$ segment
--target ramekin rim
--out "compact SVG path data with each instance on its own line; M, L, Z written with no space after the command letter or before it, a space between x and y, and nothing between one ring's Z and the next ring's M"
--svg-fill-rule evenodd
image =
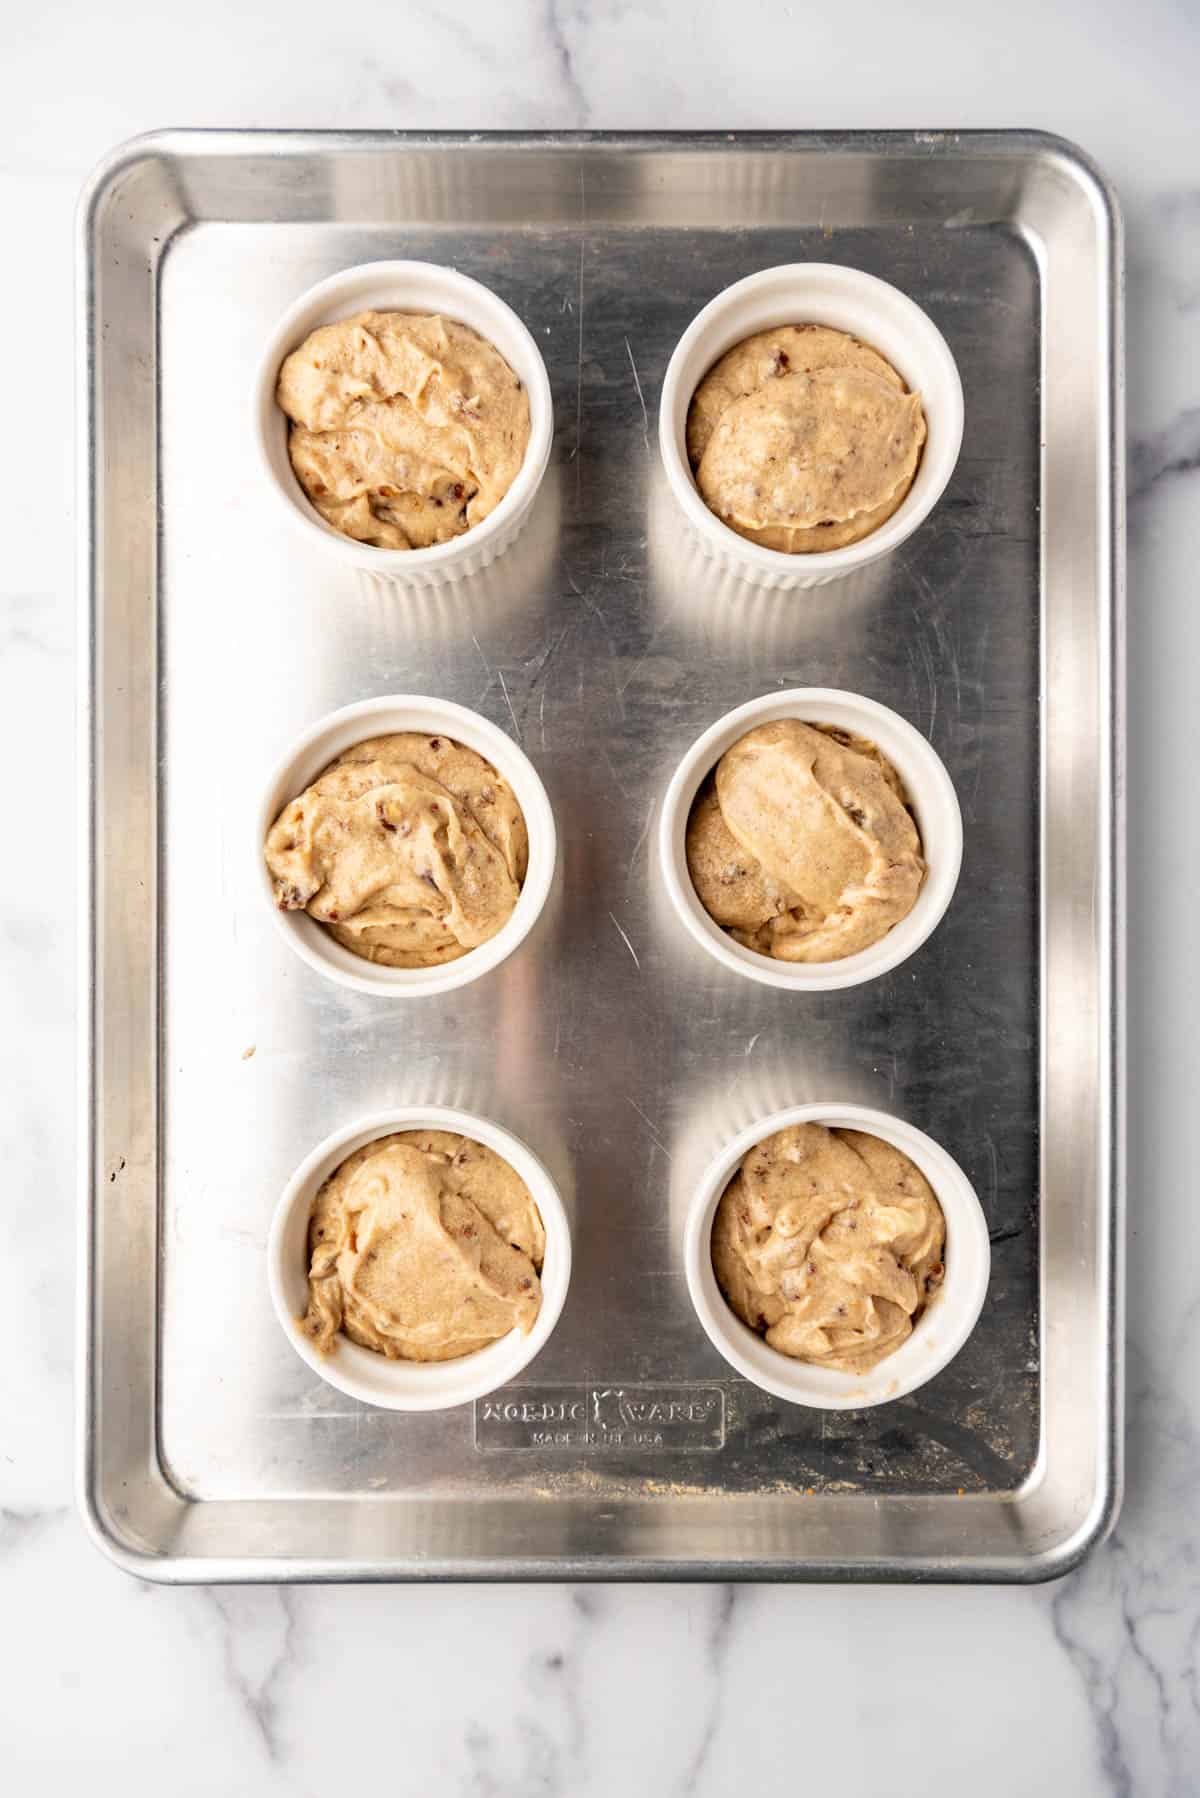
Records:
M659 445L668 483L692 526L727 559L734 559L764 575L788 574L809 579L842 575L893 551L925 521L940 499L956 465L961 446L965 412L961 375L946 339L925 310L902 289L876 275L841 264L806 262L774 265L745 276L716 293L692 319L673 349L664 377L659 410ZM685 455L680 455L674 430L677 409L684 425L693 392L681 394L683 362L711 323L753 291L783 279L824 278L867 293L892 296L910 311L915 333L924 336L929 354L940 361L954 399L953 418L942 421L951 427L946 449L947 467L943 480L911 505L912 488L890 519L857 542L837 549L799 555L770 548L740 536L711 512L697 489Z
M956 891L963 855L962 816L954 784L939 754L917 728L892 708L851 690L815 687L784 689L760 695L723 714L692 742L675 766L664 795L659 822L659 863L673 911L695 940L726 968L771 987L799 992L840 990L882 977L918 951L940 925ZM906 792L914 811L925 800L942 808L950 833L934 846L920 829L927 874L912 910L876 943L839 960L809 963L782 963L736 943L705 911L686 872L686 859L681 846L697 791L719 758L718 743L736 741L757 722L792 716L805 723L805 708L837 708L882 725L902 742L920 764L925 790L917 794L904 769ZM937 854L936 878L931 850Z
M512 306L483 282L452 267L420 259L383 259L353 265L323 278L296 296L277 320L259 358L252 388L252 431L261 471L292 519L314 540L360 569L390 579L436 573L486 545L532 500L545 474L554 441L553 398L544 359L532 332ZM409 550L388 549L359 542L330 527L307 501L297 482L294 492L286 489L271 463L266 444L266 419L276 407L274 395L281 363L298 344L282 347L299 320L315 302L331 300L356 277L373 276L378 280L413 278L418 271L424 277L435 275L460 291L478 292L507 312L515 337L529 349L536 382L525 382L530 398L530 436L518 475L488 517L447 543Z
M494 1119L454 1107L416 1104L381 1109L337 1128L312 1148L291 1175L273 1209L267 1244L267 1279L273 1310L287 1340L309 1369L342 1394L383 1409L418 1411L446 1410L488 1395L528 1366L548 1341L561 1316L570 1282L572 1256L571 1223L558 1186L541 1160L524 1141ZM321 1184L359 1147L399 1131L442 1128L491 1148L511 1165L529 1187L546 1231L541 1308L527 1337L516 1331L473 1353L444 1362L393 1361L343 1339L332 1355L322 1356L305 1337L289 1304L284 1282L284 1237L295 1210L306 1200L310 1210ZM361 1365L394 1386L390 1398L371 1391L354 1370ZM470 1370L476 1371L476 1379L458 1378ZM553 1257L553 1264L551 1281L544 1277Z
M342 987L384 998L409 999L440 996L484 977L515 952L537 923L552 891L558 860L557 824L543 780L525 749L496 724L468 706L432 695L394 694L352 702L320 717L273 763L254 813L255 840L252 846L258 884L274 922L292 951L315 972ZM487 747L478 749L515 788L523 784L526 793L516 795L524 816L530 845L529 866L514 910L495 936L455 960L426 969L397 969L374 963L335 943L315 920L307 919L319 936L303 929L302 914L281 912L274 901L271 879L263 851L268 834L287 799L276 809L276 794L293 784L289 772L312 756L321 740L358 724L424 708L450 720L444 731L449 739L476 747L460 734L464 729ZM345 745L412 727L398 723L384 730L367 728ZM342 752L336 750L307 779L313 779Z
M684 1223L684 1262L689 1295L698 1320L713 1346L742 1376L772 1396L815 1409L867 1410L910 1395L947 1367L972 1335L986 1301L991 1265L990 1239L986 1217L972 1182L945 1146L908 1120L877 1108L845 1101L815 1100L779 1109L741 1129L712 1157L697 1183ZM740 1159L756 1145L789 1125L815 1121L833 1128L853 1128L879 1137L909 1156L928 1179L946 1219L945 1281L935 1300L924 1309L906 1343L864 1375L817 1367L773 1349L737 1317L720 1291L711 1262L711 1228L717 1206ZM925 1369L912 1377L890 1378L886 1371L914 1344L925 1350L929 1339L927 1322L936 1327L952 1297L957 1302L959 1317ZM968 1292L950 1284L973 1274L969 1258L961 1276L955 1270L964 1249L953 1249L954 1236L971 1243L966 1253L974 1258L974 1284ZM749 1356L755 1348L770 1365L767 1375Z

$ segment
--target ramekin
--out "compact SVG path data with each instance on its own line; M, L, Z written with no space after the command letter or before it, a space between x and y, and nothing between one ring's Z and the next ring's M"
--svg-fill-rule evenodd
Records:
M866 1106L816 1102L784 1109L744 1129L725 1147L704 1174L686 1220L684 1254L689 1293L701 1323L713 1345L732 1367L766 1392L792 1403L826 1410L871 1408L907 1395L939 1373L961 1349L976 1324L986 1296L990 1272L990 1243L986 1220L975 1191L960 1167L944 1149L912 1124ZM916 1321L911 1335L896 1351L866 1373L851 1373L801 1362L774 1349L738 1318L721 1293L711 1262L711 1230L718 1203L742 1157L765 1138L790 1125L813 1122L873 1134L909 1156L929 1182L944 1212L946 1232L943 1286Z
M511 545L524 523L547 468L553 437L553 407L548 373L534 338L516 313L490 289L453 269L419 261L377 261L341 271L310 288L290 306L274 328L261 356L253 397L253 427L267 481L291 519L311 543L332 553L348 566L400 586L429 587L475 574ZM364 545L332 529L311 505L291 467L288 452L289 421L274 399L282 361L315 329L367 309L440 314L467 325L494 344L526 386L530 407L530 437L521 469L508 492L487 518L447 544L406 551Z
M256 815L256 856L259 884L271 913L291 948L318 973L353 990L402 999L441 994L475 981L504 961L526 937L543 909L552 886L557 853L554 816L543 783L527 756L505 733L477 713L455 703L429 696L384 696L350 705L319 720L289 749L270 777ZM276 904L264 851L268 832L288 802L299 794L344 751L367 739L402 731L445 736L478 752L508 781L524 814L529 840L529 866L513 913L496 935L458 959L436 967L409 969L386 967L353 954L304 911L281 911Z
M800 688L764 695L726 714L697 739L678 766L664 797L659 830L659 851L664 882L676 912L694 939L727 968L766 985L799 991L826 991L852 986L879 977L912 955L933 932L953 897L961 865L963 840L960 807L948 772L928 741L894 711L864 696L832 689ZM685 839L688 819L699 788L723 754L753 727L784 718L851 731L874 742L900 774L920 835L927 872L913 909L876 943L837 961L790 964L753 951L734 941L706 912L694 889L687 864Z
M670 488L711 559L768 587L804 589L821 585L896 550L928 516L948 483L960 451L964 420L963 391L955 360L941 332L915 302L891 284L862 271L831 264L799 263L771 268L749 276L722 291L696 316L677 344L664 376L659 415L660 450ZM780 552L746 540L714 516L697 490L686 452L686 423L691 400L702 378L723 354L746 338L773 327L809 323L827 326L852 334L887 358L911 390L921 392L928 433L913 485L894 515L862 541L839 549L809 554Z
M352 1398L399 1412L436 1410L467 1403L507 1383L532 1362L550 1337L565 1303L571 1268L571 1232L565 1207L547 1171L526 1145L493 1122L457 1110L432 1106L412 1106L364 1118L331 1134L307 1156L290 1179L277 1205L268 1238L267 1269L271 1297L280 1325L296 1352L324 1381ZM321 1354L299 1326L307 1307L307 1231L313 1205L321 1185L347 1157L369 1142L397 1132L427 1129L453 1132L483 1144L505 1159L525 1182L541 1214L546 1235L541 1308L528 1336L516 1330L481 1350L455 1360L430 1363L393 1360L341 1337L333 1353Z

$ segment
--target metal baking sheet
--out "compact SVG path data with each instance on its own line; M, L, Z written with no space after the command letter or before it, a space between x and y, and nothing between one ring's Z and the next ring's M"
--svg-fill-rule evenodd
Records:
M931 133L703 137L168 133L125 146L96 175L80 209L90 891L81 1487L89 1527L118 1562L160 1580L701 1577L1033 1580L1066 1570L1106 1531L1120 1499L1120 631L1123 534L1119 221L1104 182L1071 147L1040 135ZM269 324L298 291L339 267L385 255L445 260L496 287L538 336L556 395L556 450L535 515L513 552L472 584L400 599L307 550L261 486L247 422L252 369ZM967 429L960 465L932 519L889 562L811 594L772 594L727 579L698 556L667 495L655 445L657 394L672 345L708 297L749 270L805 257L848 262L896 282L927 309L950 341L965 381ZM947 1146L974 1180L992 1228L993 1277L981 1323L956 1362L912 1398L872 1411L829 1415L778 1404L729 1373L692 1316L681 1268L680 1219L698 1171L731 1132L787 1103L822 1097L875 1104L909 1119ZM334 1126L390 1103L449 1102L494 1118L529 1142L557 1177L576 1219L574 1284L555 1338L515 1387L450 1414L405 1417L357 1406L313 1377L281 1336L266 1294L263 1244L275 1199L300 1157ZM653 854L656 809L675 761L705 725L753 694L802 683L850 687L889 703L930 737L958 785L967 842L958 896L931 942L889 977L849 991L796 997L735 978L694 946L668 911ZM472 705L520 740L543 774L561 828L561 865L549 910L523 949L487 980L435 1001L387 1003L332 987L289 954L255 890L253 816L264 773L301 728L341 703L391 691L429 691Z

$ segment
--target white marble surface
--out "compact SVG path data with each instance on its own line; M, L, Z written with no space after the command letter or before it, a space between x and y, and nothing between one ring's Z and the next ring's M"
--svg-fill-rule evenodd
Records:
M4 1170L4 1316L10 1375L0 1387L0 1756L15 1791L121 1793L318 1793L349 1777L401 1794L712 1794L788 1786L862 1793L895 1782L923 1792L1186 1794L1200 1791L1200 1315L1192 1122L1200 1063L1184 972L1194 984L1200 860L1194 806L1179 789L1199 764L1200 566L1200 15L1184 0L964 5L821 7L744 1L709 22L696 4L524 0L468 7L362 0L354 7L219 0L188 10L123 0L99 8L48 0L39 9L0 8L0 209L8 247L0 289L5 403L0 442L0 741L7 770L0 884L0 1162ZM84 1541L71 1500L73 933L72 203L86 171L118 139L161 124L472 127L1042 125L1082 141L1114 178L1126 204L1130 272L1131 576L1131 948L1130 1439L1128 1501L1114 1537L1079 1574L1050 1590L518 1589L155 1590L116 1572Z

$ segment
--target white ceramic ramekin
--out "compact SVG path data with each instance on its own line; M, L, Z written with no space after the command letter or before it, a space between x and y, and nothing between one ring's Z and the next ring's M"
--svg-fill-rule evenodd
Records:
M860 1409L882 1404L912 1392L944 1368L960 1350L977 1322L986 1296L990 1271L990 1244L987 1223L972 1185L948 1153L913 1125L866 1106L817 1102L789 1108L753 1124L732 1140L706 1170L686 1220L684 1254L689 1293L704 1329L719 1353L742 1375L779 1399L820 1409ZM946 1226L945 1276L941 1289L915 1323L911 1336L892 1354L866 1373L848 1373L799 1361L772 1348L738 1318L721 1293L711 1260L711 1230L717 1206L742 1156L767 1137L789 1125L815 1123L873 1134L907 1154L928 1180L942 1208Z
M772 588L810 588L839 577L890 552L912 534L936 504L956 465L963 433L964 407L960 376L946 341L927 315L899 289L862 271L830 264L800 263L768 269L744 278L717 295L693 320L673 352L664 378L659 415L660 449L669 485L708 554L721 565ZM775 326L821 324L852 334L885 357L923 401L928 432L914 484L893 516L862 541L840 549L810 554L790 554L761 546L739 536L712 513L697 490L686 452L686 423L691 400L702 378L724 353L750 336Z
M452 269L418 261L379 261L344 270L311 287L290 306L274 329L261 357L253 399L254 430L267 480L291 518L312 543L338 556L346 565L405 587L426 587L476 574L512 543L524 523L545 473L553 439L553 404L545 363L529 330L509 306L482 284ZM389 550L362 544L332 529L310 504L291 467L287 445L289 422L274 398L282 361L316 328L367 309L442 315L466 324L495 345L525 385L529 397L531 433L522 466L510 490L486 519L449 543L411 551Z
M348 988L389 997L417 997L444 993L478 979L505 960L527 935L543 909L553 881L557 852L554 816L543 783L526 755L505 733L478 714L450 701L420 696L385 696L350 705L318 721L290 748L269 779L256 816L254 852L260 886L272 915L290 945L314 970ZM455 961L428 968L404 969L384 966L355 955L304 911L282 911L276 905L264 851L268 832L288 802L299 795L337 757L356 744L375 737L402 732L441 735L466 745L487 759L508 782L524 814L530 844L527 872L514 912L495 936Z
M271 1296L281 1327L298 1354L326 1382L349 1396L387 1409L413 1411L442 1409L470 1402L509 1382L538 1355L553 1331L565 1301L571 1269L571 1235L566 1209L546 1169L524 1144L494 1123L451 1108L407 1107L365 1118L332 1134L307 1156L290 1180L276 1208L268 1240L267 1269ZM393 1360L341 1337L333 1353L321 1354L299 1326L307 1307L307 1232L313 1204L323 1182L355 1151L371 1141L398 1132L431 1129L461 1134L490 1148L510 1164L526 1184L541 1214L546 1236L541 1308L528 1336L516 1331L481 1350L455 1360L432 1363Z
M767 985L799 991L834 990L874 979L898 965L918 949L938 924L954 893L962 858L962 819L956 795L946 768L927 740L894 711L866 697L833 689L801 688L765 695L723 716L692 745L676 770L665 796L660 819L659 846L663 878L676 911L693 937L725 967ZM733 939L705 912L692 883L686 859L686 826L698 789L722 755L755 726L785 718L843 729L873 741L899 772L918 826L927 872L913 909L878 942L841 960L813 963L787 963L746 948Z

